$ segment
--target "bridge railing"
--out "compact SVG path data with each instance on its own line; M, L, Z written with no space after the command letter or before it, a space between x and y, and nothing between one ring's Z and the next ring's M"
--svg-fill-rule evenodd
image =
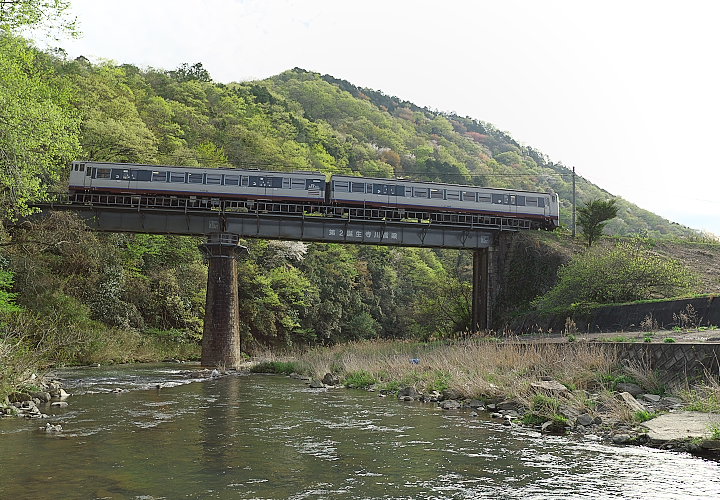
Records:
M538 226L538 221L503 215L424 211L389 207L348 206L284 202L265 200L229 200L217 198L161 196L125 194L79 193L61 193L53 195L49 201L42 205L54 209L66 209L83 210L104 209L196 213L206 213L224 216L245 216L268 217L274 216L308 218L314 217L361 221L415 223L419 225L437 225L478 229L498 229L508 231L514 231L534 228Z

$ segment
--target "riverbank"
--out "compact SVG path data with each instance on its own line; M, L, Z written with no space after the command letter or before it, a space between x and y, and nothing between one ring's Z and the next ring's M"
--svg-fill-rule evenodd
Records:
M375 391L381 396L394 396L403 401L419 401L436 404L444 410L468 408L475 412L487 411L505 425L521 425L536 428L546 434L565 434L592 435L616 444L641 444L667 449L685 450L699 455L718 456L720 432L720 385L712 377L692 383L684 378L668 385L657 372L640 363L623 363L616 352L605 345L584 342L568 343L506 343L489 340L469 340L452 344L426 344L399 342L366 342L310 350L291 361L273 360L259 364L252 370L305 375L309 387L342 386ZM659 433L652 424L655 419L663 425L678 428L675 434ZM699 414L705 415L702 426L686 431L686 418L698 420Z

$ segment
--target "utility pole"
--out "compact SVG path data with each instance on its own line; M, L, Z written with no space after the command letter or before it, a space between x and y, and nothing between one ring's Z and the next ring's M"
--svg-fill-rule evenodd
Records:
M575 238L576 236L576 179L575 168L573 165L572 174L572 232L572 237Z

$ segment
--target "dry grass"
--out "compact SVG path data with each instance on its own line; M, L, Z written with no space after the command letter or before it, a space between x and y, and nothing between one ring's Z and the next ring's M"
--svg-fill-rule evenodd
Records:
M298 360L306 367L309 374L320 377L327 372L346 374L366 370L382 383L399 383L413 385L419 390L438 389L438 381L468 397L512 397L530 400L534 393L529 384L543 377L550 377L563 383L571 389L589 389L605 374L610 373L617 362L613 352L600 346L584 343L562 344L520 344L495 342L484 340L470 340L447 345L384 341L363 342L315 349L298 356ZM411 359L419 360L417 364L412 363Z

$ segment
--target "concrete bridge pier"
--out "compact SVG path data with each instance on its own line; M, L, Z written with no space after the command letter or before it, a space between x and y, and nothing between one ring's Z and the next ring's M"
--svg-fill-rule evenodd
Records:
M247 247L239 245L239 235L228 233L212 233L207 236L207 241L199 246L208 262L208 277L205 315L202 344L201 365L207 367L236 368L242 363L239 323L239 307L237 269L237 258L247 251Z

